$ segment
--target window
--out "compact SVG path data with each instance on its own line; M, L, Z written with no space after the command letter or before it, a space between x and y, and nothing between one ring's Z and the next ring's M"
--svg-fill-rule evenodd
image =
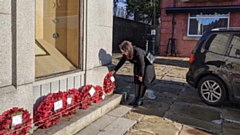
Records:
M235 34L231 42L231 47L229 55L230 56L238 58L240 58L240 34Z
M205 49L215 53L224 55L226 52L227 44L229 39L231 35L229 34L213 34L208 40L205 45Z
M35 54L35 77L39 77L58 73L67 71L74 70L79 66L79 6L79 0L63 0L59 1L59 0L54 1L48 0L36 0L36 31Z
M211 14L205 14L199 13L201 14L196 14L190 13L188 19L188 35L186 36L201 36L205 31L210 30L214 28L224 27L228 27L229 25L229 14L217 14L219 13Z

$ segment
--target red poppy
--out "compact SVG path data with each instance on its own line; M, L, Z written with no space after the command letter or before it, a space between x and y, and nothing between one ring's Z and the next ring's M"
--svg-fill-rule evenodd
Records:
M0 116L0 134L18 135L26 135L30 129L31 127L31 121L29 112L26 110L25 110L22 108L13 107L12 109L6 111L1 115Z

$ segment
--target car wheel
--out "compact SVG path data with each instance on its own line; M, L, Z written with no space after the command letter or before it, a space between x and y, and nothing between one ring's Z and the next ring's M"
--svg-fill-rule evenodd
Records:
M216 77L212 76L208 76L201 79L198 85L198 92L201 99L207 104L215 106L220 105L226 98L226 89L222 81Z

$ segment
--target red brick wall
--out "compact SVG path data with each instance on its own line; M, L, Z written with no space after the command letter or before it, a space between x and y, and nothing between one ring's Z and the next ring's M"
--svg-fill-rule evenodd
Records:
M177 40L177 56L187 57L189 56L197 41L198 40L183 40L183 36L187 36L188 18L188 14L184 14L180 13L182 14L176 14L175 17L175 23L176 21L174 32L174 36ZM160 37L159 48L159 52L162 56L166 55L166 51L167 47L168 39L172 37L172 14L165 15L165 7L173 7L173 4L174 0L162 0L161 15L161 22ZM197 6L214 6L235 5L240 5L240 0L225 1L211 2L178 2L178 0L176 0L176 7ZM240 27L240 13L230 13L230 27Z

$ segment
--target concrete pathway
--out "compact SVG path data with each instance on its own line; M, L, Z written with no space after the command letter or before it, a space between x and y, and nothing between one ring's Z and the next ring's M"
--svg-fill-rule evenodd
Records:
M79 135L153 135L226 135L236 135L240 134L240 106L232 103L226 102L220 107L214 107L204 104L199 97L196 89L194 89L187 84L185 77L188 70L188 58L158 57L155 64L157 79L148 89L153 90L157 98L153 100L149 99L145 99L143 106L132 108L126 105L131 99L129 99L117 108L102 117L76 134ZM133 94L134 87L132 73L133 65L128 62L126 62L116 75L116 92ZM114 54L113 57L113 62L115 65L119 61L120 55ZM133 96L128 97L132 98Z
M196 89L193 88L186 83L186 74L188 70L188 58L162 57L157 57L155 65L157 79L148 89L153 90L156 96L156 100L145 99L144 105L140 107L134 108L127 114L123 117L139 121L125 134L130 135L147 134L156 135L206 135L210 134L227 135L235 135L240 134L240 106L232 103L226 102L220 107L214 107L204 104L199 97ZM126 62L122 68L118 71L116 78L116 91L121 92L126 91L124 92L133 93L134 86L133 85L132 71L133 65L127 62ZM116 65L120 57L119 55L114 55L113 63Z

